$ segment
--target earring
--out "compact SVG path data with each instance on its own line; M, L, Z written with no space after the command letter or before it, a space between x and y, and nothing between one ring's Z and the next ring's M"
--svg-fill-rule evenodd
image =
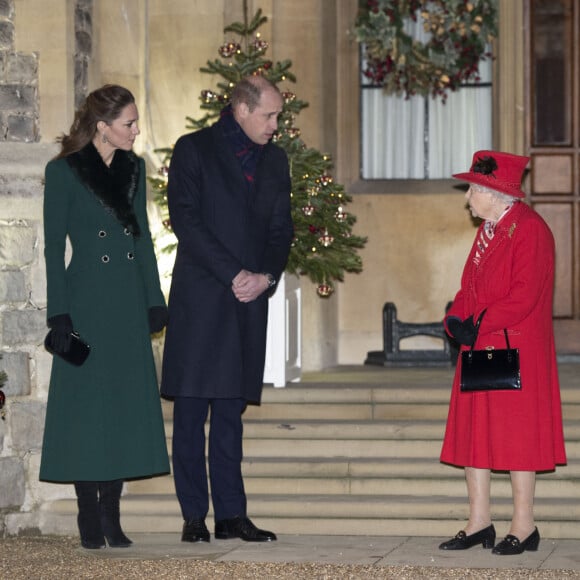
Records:
M102 137L102 141L104 144L108 143L108 140L105 134L103 134Z

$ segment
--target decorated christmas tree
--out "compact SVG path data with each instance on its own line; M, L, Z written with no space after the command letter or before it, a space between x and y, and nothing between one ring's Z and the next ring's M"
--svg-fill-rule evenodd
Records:
M317 285L317 293L324 298L334 291L334 282L343 280L345 272L361 272L363 263L356 250L364 247L367 239L352 234L352 227L356 220L355 216L348 212L348 204L351 200L342 186L334 181L331 172L333 165L330 157L306 145L300 137L300 130L295 124L297 115L308 105L283 85L297 80L290 70L292 63L288 60L274 63L266 58L268 44L257 30L268 20L259 9L249 22L247 15L247 7L244 1L245 22L234 22L223 30L225 34L234 37L219 48L220 59L209 61L200 71L219 77L214 88L201 91L201 107L205 114L200 120L187 117L187 128L195 131L216 122L223 107L229 102L231 90L240 79L250 75L261 75L274 83L281 89L284 102L277 133L273 139L288 154L292 184L292 216L294 224L294 237L286 272L306 276ZM172 230L167 207L167 174L172 152L171 147L157 150L163 157L163 164L157 174L148 178L154 187L155 200L161 208L163 223L167 230ZM176 239L165 239L162 250L172 252L176 246Z

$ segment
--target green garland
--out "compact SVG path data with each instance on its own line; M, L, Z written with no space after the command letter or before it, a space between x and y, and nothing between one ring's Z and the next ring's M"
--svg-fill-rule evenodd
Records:
M461 84L470 80L479 81L478 65L480 61L490 56L486 51L486 45L497 36L497 0L361 0L353 31L357 41L364 46L364 61L363 74L375 85L383 86L388 94L404 94L407 98L417 94L446 98L448 90L455 91ZM414 40L404 29L409 20L416 22L421 21L429 39L424 42Z

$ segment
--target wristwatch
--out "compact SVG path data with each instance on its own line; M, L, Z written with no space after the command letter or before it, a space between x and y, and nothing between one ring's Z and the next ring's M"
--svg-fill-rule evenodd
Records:
M270 289L272 288L276 285L276 281L275 278L269 273L265 272L261 273L266 277L268 282L268 287L266 288Z

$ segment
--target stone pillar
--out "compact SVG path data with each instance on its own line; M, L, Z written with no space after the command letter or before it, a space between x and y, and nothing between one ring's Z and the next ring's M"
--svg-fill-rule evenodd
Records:
M4 389L7 399L6 417L0 424L0 536L10 528L9 518L34 502L32 490L36 485L38 472L31 473L30 467L41 446L44 421L47 376L48 356L40 347L45 331L45 290L43 261L40 253L42 246L42 177L45 163L54 153L53 149L36 143L40 139L39 124L39 57L37 52L16 50L16 14L18 7L14 0L0 0L0 338L1 368L8 375ZM37 527L34 521L16 523L16 529Z
M6 419L0 422L0 532L18 533L21 529L38 528L36 507L47 497L38 482L38 457L41 446L51 357L43 349L43 341L46 331L46 295L43 252L42 217L42 182L45 163L57 152L54 146L35 143L0 143L0 352L2 356L0 366L6 373L8 378L3 390L7 397Z

